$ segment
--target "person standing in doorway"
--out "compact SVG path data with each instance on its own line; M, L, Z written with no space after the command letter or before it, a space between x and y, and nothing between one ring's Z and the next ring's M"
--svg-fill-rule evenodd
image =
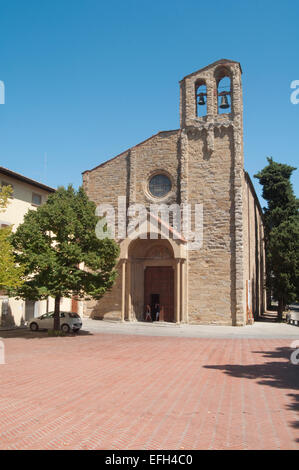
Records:
M155 316L156 321L159 321L160 311L160 305L158 304L156 304L155 308L155 312L156 318Z
M151 308L149 304L146 305L145 317L145 321L152 321L151 312Z

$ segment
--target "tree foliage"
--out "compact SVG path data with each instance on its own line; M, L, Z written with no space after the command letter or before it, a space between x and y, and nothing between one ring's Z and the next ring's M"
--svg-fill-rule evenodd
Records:
M12 194L13 190L12 186L8 185L2 185L0 188L0 210L3 211L7 207L9 198Z
M280 320L286 304L289 303L299 297L298 273L299 265L299 217L298 210L299 206L298 201L294 193L290 179L293 172L297 169L288 165L275 162L272 158L268 158L268 165L255 176L263 187L262 197L267 201L267 208L264 208L265 220L266 251L267 269L267 286L272 292L274 299L278 301L278 319Z
M55 298L54 330L59 328L60 298L75 296L79 298L88 297L98 299L113 285L116 275L115 265L119 253L119 249L116 243L108 238L100 240L96 237L95 230L98 219L95 214L95 204L88 200L87 196L81 187L77 192L70 186L66 189L62 187L49 197L45 204L39 207L34 211L29 211L24 218L24 223L19 226L13 238L13 242L18 262L26 266L26 282L16 291L20 297L33 300L46 298L50 296Z

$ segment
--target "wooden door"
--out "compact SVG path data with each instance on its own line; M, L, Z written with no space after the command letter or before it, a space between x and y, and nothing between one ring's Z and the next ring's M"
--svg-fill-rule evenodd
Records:
M74 297L72 297L71 302L71 312L74 313L78 313L78 299Z
M172 267L166 266L162 267L146 267L145 271L144 282L144 301L145 305L150 304L151 306L151 299L155 296L159 296L160 306L160 310L163 306L163 315L160 315L160 319L169 322L174 322L174 272Z

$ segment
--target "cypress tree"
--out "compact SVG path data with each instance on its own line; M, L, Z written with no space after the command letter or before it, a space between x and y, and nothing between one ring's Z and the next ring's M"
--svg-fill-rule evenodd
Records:
M263 187L262 196L267 202L267 208L264 208L265 220L265 231L267 274L267 287L271 292L274 299L278 301L278 321L281 321L285 305L299 298L298 272L299 266L299 213L298 215L299 202L294 193L290 179L293 172L297 169L288 165L275 162L272 158L267 158L269 164L259 172L255 176Z

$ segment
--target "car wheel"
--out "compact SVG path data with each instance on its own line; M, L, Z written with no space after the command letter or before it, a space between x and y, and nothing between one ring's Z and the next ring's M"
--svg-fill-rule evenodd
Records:
M69 325L65 324L64 323L61 327L61 329L64 333L68 333L70 330L70 329Z
M38 329L38 324L35 322L34 322L30 324L30 330L33 331L37 331Z

